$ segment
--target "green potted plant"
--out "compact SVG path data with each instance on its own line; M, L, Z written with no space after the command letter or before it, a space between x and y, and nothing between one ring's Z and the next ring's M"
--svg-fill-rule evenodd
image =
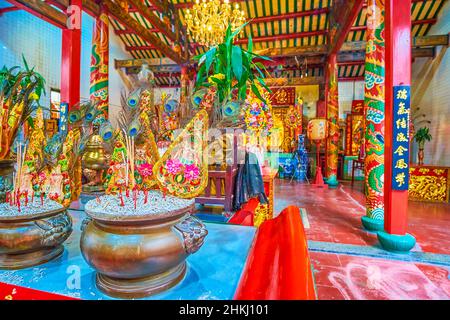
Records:
M33 68L29 68L25 58L23 58L24 67L16 66L10 68L3 66L0 70L0 203L5 201L6 192L12 185L12 179L14 172L14 161L12 158L11 149L21 126L27 121L32 128L33 124L31 115L36 111L39 106L39 101L41 94L45 94L45 79Z
M418 158L418 163L419 165L423 165L424 153L424 146L426 141L431 141L432 137L430 133L429 132L429 128L427 127L422 127L415 133L414 138L416 142L417 142L419 147Z
M195 99L200 95L198 101L203 100L203 97L213 96L214 101L210 101L214 111L214 120L220 120L224 117L233 117L238 113L239 107L248 95L248 89L262 101L265 101L264 96L260 91L262 87L270 93L270 90L265 83L264 79L267 72L262 62L264 60L272 61L267 57L258 55L253 52L253 44L251 36L249 36L247 50L233 44L234 39L246 25L247 23L241 26L232 33L231 24L228 28L223 43L214 46L204 53L195 57L194 60L198 61L198 68L194 97L193 101L195 106Z

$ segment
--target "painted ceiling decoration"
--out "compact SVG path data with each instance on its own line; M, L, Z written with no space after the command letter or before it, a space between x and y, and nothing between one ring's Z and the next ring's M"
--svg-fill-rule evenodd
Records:
M264 52L275 52L273 48L279 48L281 55L293 48L310 47L317 47L321 45L327 45L327 33L329 21L330 9L334 0L230 0L231 3L238 2L249 23L245 28L242 37L236 42L245 47L249 34L251 34L254 42L254 50ZM431 27L436 21L440 10L445 0L413 0L411 9L412 27L412 33L414 37L427 35ZM133 31L128 29L118 21L112 18L112 25L127 49L135 59L148 59L165 57L161 51ZM364 76L364 59L358 61L344 62L339 62L339 77L343 79L359 79ZM347 42L365 41L366 6L363 6L346 38ZM140 11L131 5L128 13L143 26L151 31L167 46L173 47L174 42L162 33L144 17ZM178 12L180 23L185 26L185 16L188 9L192 8L196 0L168 0L168 5ZM291 61L282 65L284 69L272 68L275 76L291 78L301 76L298 66ZM179 73L167 73L156 77L158 86L179 86ZM323 62L322 65L313 65L308 70L308 76L323 76ZM206 48L191 42L189 47L190 55L193 56L204 52ZM150 9L156 12L158 0L140 0ZM163 14L159 13L160 17L164 20Z

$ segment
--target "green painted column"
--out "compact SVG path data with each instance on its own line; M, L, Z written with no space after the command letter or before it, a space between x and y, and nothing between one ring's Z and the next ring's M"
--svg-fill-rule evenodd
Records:
M326 182L330 188L336 188L338 185L337 175L338 167L339 135L339 126L338 122L339 118L338 85L338 67L336 54L331 54L327 64L328 79L327 106L328 132L326 163L327 167L326 174Z
M385 114L385 58L384 19L384 0L367 0L367 29L366 34L367 38L365 68L365 97L364 102L365 124L365 148L366 152L365 163L365 184L366 206L366 215L362 219L362 223L365 228L372 231L377 231L384 230L384 152Z
M96 18L93 35L91 58L90 83L90 91L91 99L99 99L99 108L102 112L102 116L106 119L108 118L109 94L108 87L109 83L109 22L108 16L106 9L102 8L100 15Z

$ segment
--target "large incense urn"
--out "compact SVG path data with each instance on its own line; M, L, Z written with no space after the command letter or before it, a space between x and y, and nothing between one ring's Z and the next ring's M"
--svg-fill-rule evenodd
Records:
M21 212L16 214L16 207L6 203L0 204L0 269L19 269L33 266L45 263L61 255L64 249L63 243L70 235L72 231L72 221L65 208L60 204L50 200L46 200L43 206L39 200L35 200L35 202L22 207Z
M82 254L85 259L97 272L96 280L98 288L110 296L122 298L139 298L157 293L171 288L182 280L186 272L186 258L197 251L202 245L207 232L202 222L191 215L194 209L194 201L167 196L163 196L159 191L151 191L145 198L142 194L134 198L106 195L90 201L85 205L85 211L90 220L84 224L80 245Z

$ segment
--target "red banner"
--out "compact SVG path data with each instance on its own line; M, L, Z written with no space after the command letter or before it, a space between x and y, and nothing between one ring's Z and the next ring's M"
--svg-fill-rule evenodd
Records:
M350 114L348 114L346 118L346 122L345 141L345 156L353 156L352 147L352 115Z
M324 100L320 100L317 102L316 111L316 118L326 118L327 114L326 109L326 105Z
M270 88L272 92L271 98L271 102L272 106L286 106L295 105L295 87L284 87L282 88Z
M364 112L364 100L353 100L352 103L351 113L354 114L358 114L362 115Z

